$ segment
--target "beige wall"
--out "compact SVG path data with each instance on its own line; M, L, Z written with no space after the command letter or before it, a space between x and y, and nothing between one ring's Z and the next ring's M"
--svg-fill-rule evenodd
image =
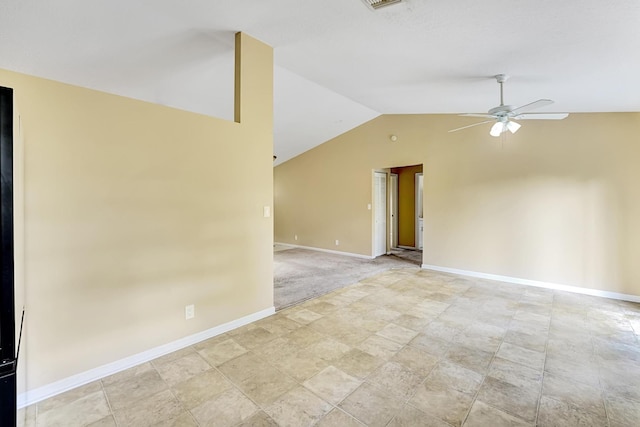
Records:
M263 207L272 205L272 48L241 34L241 123L226 121L6 71L0 70L0 85L14 88L23 131L20 139L24 144L24 282L16 284L23 287L27 308L22 365L27 389L32 389L248 315L273 306L272 277L272 218L262 218ZM195 304L196 318L186 322L184 312L186 304Z
M372 216L366 205L371 202L371 171L397 165L422 163L424 167L424 221L425 245L423 259L425 264L617 292L640 295L640 191L640 113L612 113L608 114L573 114L564 121L526 121L519 132L504 139L489 137L487 127L482 126L450 134L446 131L474 121L450 115L384 115L340 136L275 168L275 241L331 249L333 239L340 239L343 251L371 255ZM390 134L398 135L398 142L390 142ZM300 241L293 242L293 233L299 234Z

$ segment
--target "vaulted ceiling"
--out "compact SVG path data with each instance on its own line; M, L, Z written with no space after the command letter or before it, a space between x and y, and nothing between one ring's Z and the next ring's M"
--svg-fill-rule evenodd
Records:
M505 88L506 103L520 105L543 97L557 102L543 111L594 112L640 111L640 3L636 0L408 0L373 11L361 0L187 0L113 0L106 2L79 0L3 0L0 4L0 67L103 91L227 119L233 116L233 34L240 30L274 47L274 150L279 164L381 114L484 112L498 104L498 88L491 76L502 72L512 76ZM471 121L461 118L461 126Z

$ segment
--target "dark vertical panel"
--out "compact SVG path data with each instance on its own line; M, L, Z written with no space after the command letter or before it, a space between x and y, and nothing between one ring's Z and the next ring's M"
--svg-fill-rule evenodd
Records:
M15 335L14 278L13 202L13 93L12 89L0 87L0 173L1 177L0 196L1 211L0 216L1 279L0 290L0 426L16 426L16 380Z

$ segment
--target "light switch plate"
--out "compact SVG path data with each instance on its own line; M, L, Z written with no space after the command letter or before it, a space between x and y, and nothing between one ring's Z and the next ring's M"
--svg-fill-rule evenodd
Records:
M195 306L192 304L190 305L185 306L185 319L187 320L191 319L195 317Z

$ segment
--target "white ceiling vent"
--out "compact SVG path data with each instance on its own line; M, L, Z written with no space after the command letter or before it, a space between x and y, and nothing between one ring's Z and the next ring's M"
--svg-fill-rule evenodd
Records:
M399 3L403 0L363 0L366 5L375 10L383 7L398 3Z

